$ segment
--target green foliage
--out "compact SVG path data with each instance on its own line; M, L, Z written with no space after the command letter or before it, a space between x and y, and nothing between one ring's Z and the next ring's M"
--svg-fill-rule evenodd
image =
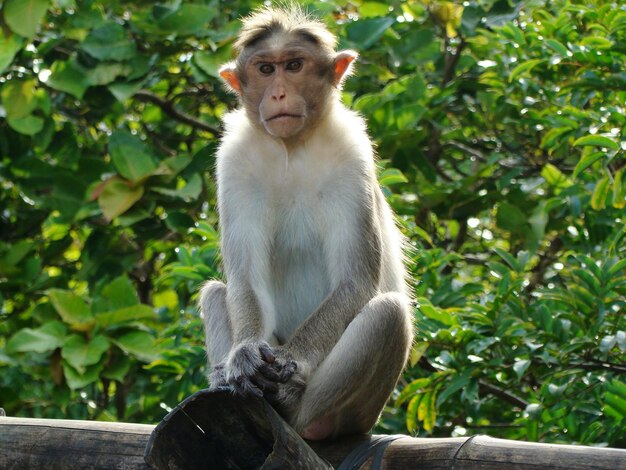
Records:
M623 445L626 431L626 276L625 183L626 11L608 0L543 2L491 1L452 2L432 0L380 2L308 2L340 37L341 46L360 50L358 73L345 84L344 101L365 115L381 159L380 181L413 248L410 263L417 306L415 311L416 339L409 366L377 430L439 436L484 432L504 437L554 442ZM222 114L235 102L218 81L218 65L229 60L239 18L259 2L243 1L229 4L212 0L153 3L142 1L6 0L0 6L0 404L12 415L156 422L182 398L205 386L203 331L193 302L201 281L220 275L212 167Z

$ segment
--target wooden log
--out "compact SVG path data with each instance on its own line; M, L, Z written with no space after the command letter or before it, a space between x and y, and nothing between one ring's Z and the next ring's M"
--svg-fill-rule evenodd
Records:
M164 464L169 468L254 468L250 466L267 464L266 468L304 468L307 461L310 468L326 468L326 462L342 469L375 469L377 457L382 469L520 470L529 468L575 470L598 469L614 470L626 468L626 450L577 446L542 444L496 439L485 436L454 438L414 438L403 436L355 436L332 442L303 443L265 402L238 399L227 393L185 401L192 406L183 406L167 420L179 419L179 424L162 424L160 429L149 425L80 421L0 417L0 469L66 469L79 468L102 469L149 469L144 459L144 449L150 457L158 441L171 431L184 430L177 438L175 433L156 446L164 460L159 463L153 454L152 466ZM199 452L200 459L186 467L179 466L177 453ZM308 445L324 460L316 461L314 455L308 454ZM220 466L217 457L232 463L230 467ZM204 434L196 428L192 433L188 425L203 427ZM202 449L203 445L210 449L208 460ZM256 453L256 460L248 458Z
M76 468L145 470L149 468L144 459L144 450L154 426L138 424L97 422L87 421L0 417L0 469L20 470L25 469L72 469Z
M156 470L180 469L188 470L197 469L249 469L322 470L331 469L279 415L264 399L246 399L235 396L227 389L210 391L203 390L186 399L167 415L155 429L146 448L146 462Z

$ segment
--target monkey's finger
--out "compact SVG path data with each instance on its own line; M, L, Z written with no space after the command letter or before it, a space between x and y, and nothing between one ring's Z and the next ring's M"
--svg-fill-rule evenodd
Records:
M231 382L232 389L236 395L245 396L253 396L259 398L263 396L262 390L255 385L246 377L240 377Z
M258 375L254 377L253 376L252 380L258 388L262 391L264 396L268 394L276 394L278 391L278 385L275 381L267 380L262 375Z
M257 369L265 378L275 382L279 382L281 378L279 373L274 366L274 364L268 365L270 364L263 364Z
M267 343L261 343L259 347L259 351L263 360L267 363L274 363L276 359L272 349Z
M288 361L284 366L280 375L280 379L282 383L284 383L288 381L295 373L297 369L297 363L294 361Z

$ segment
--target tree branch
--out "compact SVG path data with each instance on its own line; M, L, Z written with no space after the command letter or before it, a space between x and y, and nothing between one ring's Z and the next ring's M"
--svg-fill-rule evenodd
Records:
M191 126L195 128L209 132L215 135L215 137L221 137L222 131L215 127L207 123L196 118L189 114L179 110L175 107L173 102L165 99L147 90L140 90L134 94L134 98L144 102L148 102L159 106L166 114L175 119Z
M479 390L484 393L488 393L497 397L509 403L522 409L524 409L528 406L528 402L510 392L491 384L482 380L479 380Z
M621 374L626 374L626 364L615 364L603 361L598 361L591 363L581 363L577 364L575 363L571 364L572 367L590 371L594 371L601 370L609 371Z
M550 244L544 252L535 268L534 268L528 284L525 290L527 295L530 295L535 289L539 285L543 282L545 274L549 266L556 260L558 252L562 249L563 243L561 239L558 236L551 240L550 239Z

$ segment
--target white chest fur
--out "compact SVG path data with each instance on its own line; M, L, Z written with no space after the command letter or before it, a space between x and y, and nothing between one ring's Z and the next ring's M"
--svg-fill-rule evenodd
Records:
M349 115L356 121L336 123L331 131L322 130L312 139L288 152L280 142L261 136L251 128L246 138L229 139L227 134L218 155L218 179L224 259L228 276L244 276L256 293L264 313L266 335L274 334L281 343L289 338L293 332L323 301L332 291L342 270L336 265L347 260L338 260L329 250L329 246L349 247L357 232L356 214L362 192L355 182L365 180L363 174L373 170L372 150L366 137L364 148L355 149L353 145L344 145L337 127L348 126L353 129L363 125L359 117ZM234 258L243 260L237 266L229 263L227 257L235 253ZM240 115L233 115L231 119L246 119ZM329 140L334 143L329 153Z

